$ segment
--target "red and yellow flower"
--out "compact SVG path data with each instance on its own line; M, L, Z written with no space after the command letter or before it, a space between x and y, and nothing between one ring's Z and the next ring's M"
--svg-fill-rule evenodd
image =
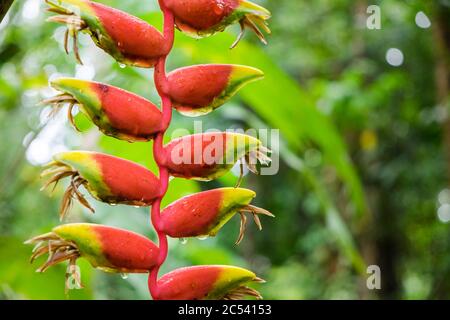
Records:
M236 45L242 37L245 29L249 28L256 34L263 43L267 43L260 28L270 35L270 30L267 25L266 21L271 17L271 13L266 9L247 0L192 0L188 1L180 0L163 0L166 7L173 12L177 28L191 37L198 38L209 36L217 32L221 32L227 27L238 22L241 27L241 32L238 38L232 47Z
M239 300L247 296L254 297L261 300L262 298L258 291L247 286L248 283L255 282L260 283L265 281L256 276L253 272L239 267L219 265L212 265L210 266L196 266L177 269L161 277L158 281L158 295L154 298L158 300Z
M47 169L41 174L44 176L51 176L44 188L66 177L70 177L71 181L69 186L64 195L60 213L62 219L65 216L72 202L73 196L83 205L93 212L94 210L77 188L83 185L95 199L111 204L125 204L137 206L150 206L159 195L159 179L150 171L142 166L127 160L105 154L85 151L71 151L57 154L53 157L54 161L49 164Z
M168 87L167 92L171 97L173 101L173 106L181 113L188 116L197 116L206 114L221 106L229 99L235 95L239 89L251 82L262 79L264 76L263 72L255 68L239 65L212 64L206 65L198 65L186 67L175 70L168 74Z
M139 234L122 229L101 225L81 223L62 225L54 228L51 232L34 237L24 243L29 244L35 244L31 258L31 262L48 253L48 258L44 264L37 269L38 272L44 272L50 267L64 261L69 261L70 266L75 266L77 258L84 258L94 267L107 272L122 273L148 273L157 263L157 259L159 252L158 247L150 240ZM75 268L71 268L74 276L80 285L79 275L75 273Z
M49 18L48 21L62 23L66 24L68 28L65 36L64 48L68 53L68 41L69 35L73 37L73 49L77 60L81 63L78 51L77 38L77 33L81 31L90 35L95 44L110 55L120 63L140 67L153 67L159 58L167 55L170 48L168 43L160 32L155 28L146 22L124 12L104 5L96 2L85 0L58 0L54 2L50 0L45 1L50 5L48 11L58 14Z
M172 176L198 180L209 181L220 177L227 173L239 160L244 161L249 169L254 173L258 174L257 164L268 165L271 160L266 154L270 151L263 146L261 141L251 136L243 134L228 132L212 132L206 133L190 135L175 139L170 142L165 146L166 156L166 161L165 165Z
M147 141L153 138L161 129L162 114L160 110L151 102L135 94L113 86L97 82L82 80L71 78L60 78L50 82L52 87L62 93L41 103L53 105L58 112L60 105L69 104L68 116L71 123L76 128L72 114L72 109L76 104L82 112L106 135L131 142L136 141Z
M247 218L245 214L250 213L259 229L261 230L262 226L258 216L260 214L274 217L271 213L266 210L257 207L250 204L256 194L255 192L247 189L239 188L221 188L205 191L184 197L167 206L161 213L161 229L168 235L175 238L202 237L207 236L215 236L219 231L236 213L240 213L241 221L240 232L236 244L240 243L244 236Z

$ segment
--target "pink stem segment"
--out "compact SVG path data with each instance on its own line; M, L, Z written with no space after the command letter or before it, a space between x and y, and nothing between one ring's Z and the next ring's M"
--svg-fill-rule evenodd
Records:
M159 198L153 204L151 210L151 221L157 233L159 241L159 249L158 264L150 272L148 280L148 287L153 299L157 299L158 295L157 279L160 268L167 258L168 252L168 246L167 235L161 229L160 220L161 202L168 189L169 173L165 166L166 162L166 155L163 146L164 135L171 122L172 112L172 102L170 98L167 94L168 81L166 75L166 56L160 58L155 67L154 77L154 81L162 102L162 129L157 135L154 141L153 148L153 155L159 169L160 191ZM174 40L174 15L163 5L162 0L158 0L164 16L164 29L163 33L167 45L172 49Z

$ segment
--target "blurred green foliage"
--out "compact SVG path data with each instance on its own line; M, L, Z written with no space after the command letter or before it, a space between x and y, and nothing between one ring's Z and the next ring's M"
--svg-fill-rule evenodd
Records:
M365 28L367 1L359 1L257 0L272 11L270 45L264 48L250 33L232 52L228 48L237 33L237 26L208 39L194 40L177 32L175 46L168 62L169 69L196 63L233 63L250 65L264 70L266 79L245 88L231 102L212 113L199 119L185 118L175 112L167 138L183 129L193 132L193 120L202 120L203 129L252 128L280 129L281 143L271 147L280 158L280 171L274 176L246 176L244 185L257 191L256 205L266 208L276 215L276 220L263 220L264 230L258 233L252 225L240 247L233 246L238 230L238 219L231 221L216 238L203 241L192 239L186 245L171 239L169 257L161 272L166 272L180 266L200 264L232 264L251 268L268 281L258 289L269 299L366 298L450 298L450 239L445 217L436 214L450 200L443 129L447 111L436 98L435 69L439 62L433 37L434 17L450 5L445 1L374 1L381 7L382 27L379 31ZM62 114L51 120L47 119L48 110L36 104L53 93L48 87L48 78L61 75L91 78L130 90L155 102L159 101L152 79L152 70L121 67L99 49L83 34L80 39L84 66L76 66L74 58L64 54L62 46L64 27L46 22L43 0L16 1L0 27L0 298L64 299L64 266L59 266L42 275L34 273L35 265L27 264L30 250L21 243L30 236L47 231L59 223L57 212L64 185L59 186L52 196L47 192L40 192L39 167L53 153L67 149L99 150L135 161L156 170L150 143L128 143L103 136L81 114L75 118L84 134L73 132ZM71 291L69 299L148 299L146 275L130 275L127 279L93 270L80 259L84 289ZM125 228L157 238L149 223L149 210L123 206L112 207L93 201L97 214L91 215L76 204L69 221L87 221ZM200 190L234 184L236 176L230 173L218 181L202 183L173 178L163 205ZM131 13L159 27L162 23L157 1L100 1ZM366 265L378 264L382 271L382 290L370 291L366 288ZM399 48L406 58L399 68L388 64L385 57L389 48ZM432 28L420 29L414 19L421 10L431 19Z

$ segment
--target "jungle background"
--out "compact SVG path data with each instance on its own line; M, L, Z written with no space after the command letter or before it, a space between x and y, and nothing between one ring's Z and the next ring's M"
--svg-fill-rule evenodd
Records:
M266 74L265 80L250 85L223 107L202 118L203 128L274 128L280 130L281 143L273 149L280 158L280 171L274 176L245 176L244 186L258 191L255 204L274 212L276 219L264 219L262 233L250 224L241 246L234 246L239 221L237 217L224 227L217 237L205 240L191 239L185 245L172 238L168 258L161 273L182 266L204 264L232 264L252 269L268 282L257 289L268 299L450 299L450 132L449 103L450 1L388 0L368 2L363 0L255 0L272 11L270 44L264 47L250 32L235 50L228 50L238 32L237 25L216 36L196 41L177 32L175 46L168 62L168 69L199 63L228 63L245 64L262 69ZM76 133L67 122L64 111L54 119L48 119L49 110L37 103L54 93L48 88L48 80L61 75L92 79L122 87L159 103L150 70L120 66L94 45L87 35L82 35L80 41L84 66L76 65L73 55L67 56L62 49L64 26L46 22L45 2L39 0L16 0L0 25L0 299L64 299L64 265L55 266L43 274L34 273L38 264L29 265L30 248L22 243L31 236L46 232L59 223L58 212L64 183L53 192L41 192L40 167L56 152L71 149L98 150L139 162L155 170L150 143L128 143L103 136L81 115L76 120L84 134ZM84 289L70 291L69 299L149 299L146 275L130 275L126 278L94 270L80 258ZM76 204L67 222L85 221L127 228L156 239L155 233L149 225L148 209L120 206L111 207L92 200L97 214L91 214ZM163 205L188 194L216 187L234 185L237 177L232 173L217 181L204 183L173 179ZM133 14L161 28L161 16L155 0L141 1L106 0L101 2ZM373 4L381 8L381 30L371 30L366 27L367 7ZM366 267L377 264L381 269L381 290L368 290ZM193 120L175 112L170 131L182 128L193 131Z

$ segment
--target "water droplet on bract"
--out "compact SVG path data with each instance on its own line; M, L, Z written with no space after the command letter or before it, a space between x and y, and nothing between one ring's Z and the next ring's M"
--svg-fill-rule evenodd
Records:
M179 239L180 243L180 244L184 245L187 244L188 240L187 238L181 238Z
M134 206L134 208L140 208L140 206L136 206L138 205Z
M123 69L127 66L126 65L121 63L119 63L119 67Z
M208 237L206 234L205 236L201 236L197 237L198 240L203 241L209 238Z
M121 273L120 275L122 279L127 279L129 275L126 273Z
M114 203L110 203L111 206L116 206L118 204Z

